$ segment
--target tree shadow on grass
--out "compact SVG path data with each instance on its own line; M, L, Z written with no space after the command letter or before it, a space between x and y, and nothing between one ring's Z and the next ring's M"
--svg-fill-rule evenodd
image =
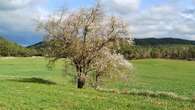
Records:
M10 79L7 80L11 81L19 82L28 83L32 83L45 84L52 85L56 85L56 82L50 81L51 80L47 80L40 78L33 77L31 78L22 78Z

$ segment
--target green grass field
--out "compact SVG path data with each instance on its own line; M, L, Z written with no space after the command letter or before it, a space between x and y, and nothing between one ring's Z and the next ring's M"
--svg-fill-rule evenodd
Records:
M49 70L46 66L47 64L47 60L43 58L13 58L9 59L5 58L0 58L0 110L195 110L195 104L194 102L178 100L162 97L155 97L132 95L126 95L111 93L99 92L91 88L86 88L81 90L77 89L75 85L71 81L71 77L67 75L64 75L63 68L64 66L62 61L58 62L53 70ZM131 90L133 89L140 90L144 90L172 92L179 95L193 98L192 97L195 95L195 62L182 61L174 60L152 59L145 60L138 60L132 61L135 71L133 78L134 80L129 82L128 84L118 83L107 84L107 88L114 88L122 90L125 89ZM47 80L58 83L56 84L48 84ZM45 79L40 81L35 78L40 78ZM69 69L69 73L73 72L73 70Z

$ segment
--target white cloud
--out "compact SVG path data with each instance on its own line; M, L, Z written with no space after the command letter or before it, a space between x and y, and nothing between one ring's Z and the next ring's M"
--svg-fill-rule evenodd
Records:
M195 15L194 11L190 10L189 12L189 9L184 7L184 8L177 7L176 5L164 4L165 5L155 6L145 10L143 10L135 16L131 16L129 17L130 19L129 21L131 26L134 27L133 34L134 32L134 37L142 38L149 37L173 37L187 39L191 39L195 40L195 21L194 19Z
M15 10L20 9L31 6L35 5L41 2L45 2L45 0L0 0L0 11L3 11L8 10L6 11L11 10Z
M132 11L134 11L138 9L140 4L140 0L101 0L102 4L110 11L114 13L125 14L127 14L131 12Z
M124 19L129 20L130 29L133 33L133 36L138 38L149 37L172 37L192 39L195 40L195 8L181 5L184 0L167 0L167 3L160 4L152 6L143 10L140 6L142 0L101 0L103 5L108 9L109 13L114 14L120 15ZM5 33L12 34L14 37L17 33L17 39L21 38L23 39L27 39L33 35L37 35L37 32L35 32L36 25L33 19L37 17L43 17L49 13L49 11L45 10L43 4L45 2L49 0L0 0L0 35Z
M37 33L36 30L36 25L35 18L37 18L39 16L43 16L48 13L42 8L40 6L44 0L5 0L0 0L0 35L5 35L8 37L10 37L16 39L17 36L17 39L24 39L24 40L29 38L32 37L32 35L39 35L38 31ZM34 36L35 37L40 37L38 36Z
M0 10L11 10L25 7L27 5L32 1L30 0L1 0L0 3Z
M174 37L186 39L191 39L195 40L195 9L191 8L192 9L189 9L188 5L182 5L187 2L180 0L166 0L164 3L156 5L152 4L149 8L143 9L145 10L141 9L140 5L143 0L101 0L103 5L109 10L109 13L120 15L123 19L128 20L130 25L130 29L132 32L134 37L140 38L151 37Z

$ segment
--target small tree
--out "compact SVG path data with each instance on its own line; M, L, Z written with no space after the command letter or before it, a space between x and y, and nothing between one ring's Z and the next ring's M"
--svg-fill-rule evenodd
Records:
M115 69L121 75L124 71L131 70L131 66L122 56L115 53L111 48L117 45L118 39L122 39L128 40L131 44L130 33L128 29L128 25L118 18L110 16L106 16L101 9L100 5L96 5L95 7L88 9L82 9L72 12L63 11L59 14L50 16L48 20L41 23L41 28L43 28L46 34L46 38L47 46L48 51L47 56L51 58L50 62L54 62L60 58L66 58L70 59L72 63L75 67L77 72L76 75L77 76L78 88L82 88L85 84L86 79L90 76L89 74L95 73L96 78L96 83L100 77L105 75L114 76L112 72L116 72Z

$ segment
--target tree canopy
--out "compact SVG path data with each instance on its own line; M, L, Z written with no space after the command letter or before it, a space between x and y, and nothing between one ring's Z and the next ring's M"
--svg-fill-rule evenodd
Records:
M96 84L102 76L108 76L112 77L116 74L125 75L122 73L128 73L132 68L128 61L127 61L120 55L115 52L112 48L119 46L118 40L121 39L128 42L128 43L132 43L131 35L128 28L128 24L122 20L116 17L107 15L102 11L101 7L98 3L95 7L89 8L84 8L72 12L62 11L54 15L50 16L48 20L41 22L40 26L46 34L47 50L48 50L46 55L51 58L51 62L55 61L60 58L66 58L70 59L77 72L76 75L77 76L78 88L83 88L86 80L92 77L91 74L94 74L95 82Z

